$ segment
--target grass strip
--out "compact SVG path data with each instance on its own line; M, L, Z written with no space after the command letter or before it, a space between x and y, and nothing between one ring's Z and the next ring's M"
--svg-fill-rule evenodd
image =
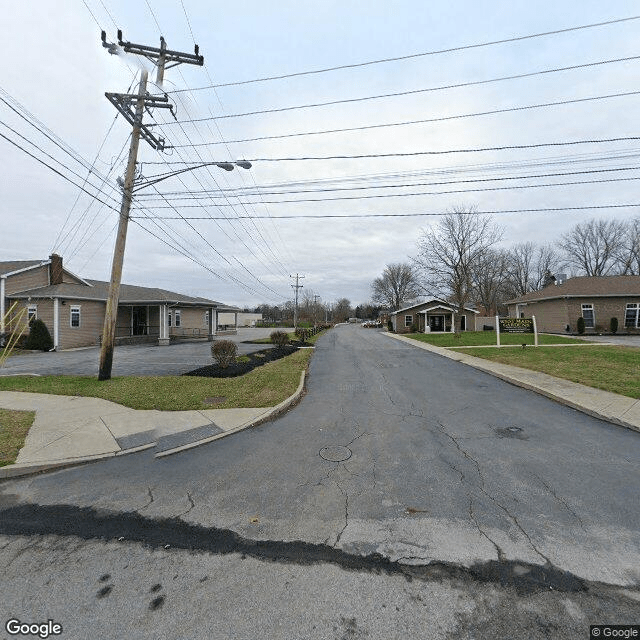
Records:
M442 347L485 346L496 345L496 333L492 331L478 331L474 332L464 332L456 334L450 333L412 333L403 335L412 339ZM501 344L508 345L534 344L534 334L500 333ZM584 343L586 341L579 339L560 335L538 334L539 345L554 344Z
M20 450L24 445L25 438L35 418L35 411L20 411L16 410L0 409L0 467L14 463Z
M553 347L548 348L542 347L522 350L493 348L471 349L465 350L465 354L489 360L530 369L599 389L635 398L640 398L640 348L616 346L594 346L584 349Z
M267 407L277 405L295 392L299 384L301 372L307 367L313 351L303 349L279 360L265 364L242 376L227 379L180 376L150 377L115 377L107 381L98 381L96 377L77 376L7 377L0 377L0 390L6 390L102 398L135 409L154 409L166 411L210 409L211 405L203 401L210 397L226 397L226 402L214 405L216 409L223 408Z

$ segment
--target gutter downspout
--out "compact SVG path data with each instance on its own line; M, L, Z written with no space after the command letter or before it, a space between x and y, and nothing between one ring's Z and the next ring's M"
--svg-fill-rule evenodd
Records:
M2 275L4 276L0 276L0 334L5 333L5 298L6 280L6 276Z
M53 299L53 324L54 334L53 338L54 346L50 351L57 351L59 346L59 300L57 297Z

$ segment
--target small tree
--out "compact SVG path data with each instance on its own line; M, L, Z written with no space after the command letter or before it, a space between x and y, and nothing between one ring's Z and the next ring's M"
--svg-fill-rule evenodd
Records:
M287 333L283 331L277 331L273 331L270 335L270 339L272 343L277 347L275 348L282 349L289 341L289 337Z
M221 368L227 368L230 364L235 363L237 354L237 346L235 342L228 340L221 340L213 343L211 347L211 354Z
M617 317L612 317L610 320L610 331L612 334L616 334L618 329L618 321Z
M25 349L34 350L48 351L52 349L54 345L49 331L43 321L39 319L33 319L30 323L30 332L25 345Z
M585 330L585 322L583 317L579 317L577 320L577 330L579 334L584 334Z
M308 329L300 327L299 327L295 329L295 334L302 343L305 343L309 337L310 333Z

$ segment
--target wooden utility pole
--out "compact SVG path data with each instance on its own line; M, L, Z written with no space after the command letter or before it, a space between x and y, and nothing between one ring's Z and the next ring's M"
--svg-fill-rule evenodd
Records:
M291 285L295 290L295 295L294 318L294 329L297 328L298 312L298 290L304 286L299 284L299 280L304 278L306 276L301 276L298 274L295 275L296 281L296 285ZM290 275L291 279L295 276Z
M135 122L132 132L127 167L124 180L123 193L118 229L112 264L111 277L103 328L98 380L104 380L111 378L119 295L130 208L135 177L136 164L141 130L142 116L144 111L148 72L144 69L141 74L135 113Z
M105 380L111 379L119 297L128 223L134 185L138 148L141 137L154 148L162 151L166 148L164 139L155 136L150 129L142 123L145 108L156 107L172 109L167 96L152 96L147 94L148 72L143 69L137 95L109 93L104 94L133 127L128 160L124 183L118 230L112 263L111 278L103 328L98 379ZM140 55L157 62L157 84L161 85L167 62L203 65L204 60L195 44L195 54L190 54L167 50L165 40L161 36L161 46L158 48L122 41L122 32L118 29L118 44L126 52ZM106 42L106 34L103 30L101 36L103 45L110 53L118 55L118 46ZM130 108L135 104L135 112Z

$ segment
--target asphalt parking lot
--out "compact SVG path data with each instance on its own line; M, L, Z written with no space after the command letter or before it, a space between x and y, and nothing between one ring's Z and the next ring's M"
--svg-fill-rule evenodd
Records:
M144 376L181 375L196 368L212 364L210 348L212 344L207 341L178 342L166 347L161 347L156 344L124 345L115 348L112 375L117 376L140 375ZM32 353L11 356L0 370L0 375L34 374L41 375L97 375L99 364L99 346L80 349L46 353ZM230 339L238 344L238 354L243 355L270 347L270 345L244 344L244 341L268 337L273 330L268 328L239 328L237 335L219 337L219 339Z

